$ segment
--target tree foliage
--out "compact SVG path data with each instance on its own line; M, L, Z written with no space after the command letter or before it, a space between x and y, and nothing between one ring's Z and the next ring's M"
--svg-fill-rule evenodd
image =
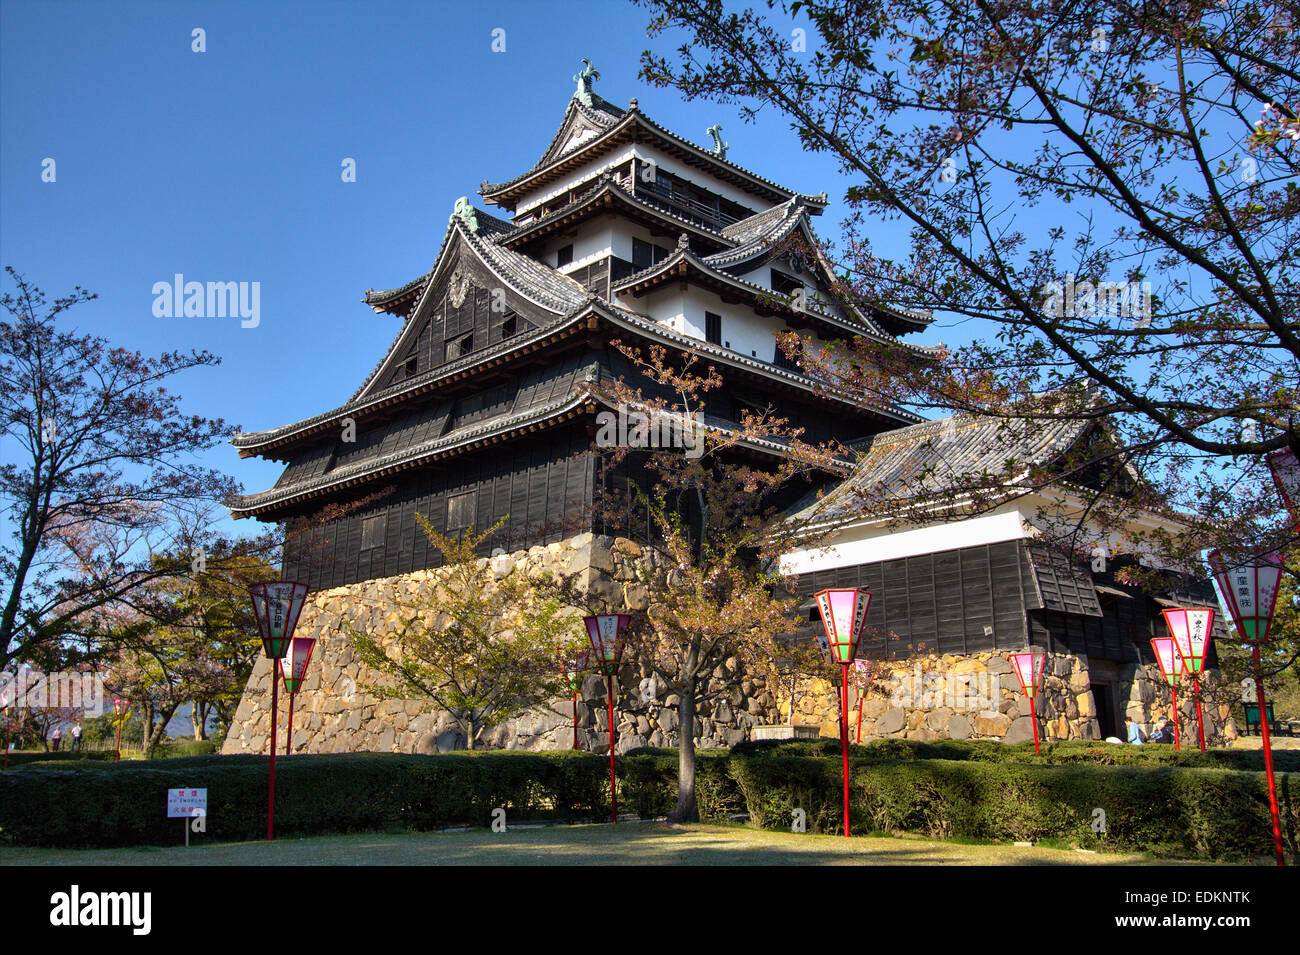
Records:
M416 515L431 545L446 563L430 575L427 586L396 596L396 624L367 628L344 624L361 662L392 679L393 685L377 684L372 689L379 696L400 697L414 693L428 697L455 719L465 733L467 747L473 750L482 730L520 715L567 692L559 667L559 653L575 654L581 623L553 590L554 581L531 578L518 569L497 578L489 560L477 557L478 548L498 530L502 522L480 533L469 530L455 537L438 532L423 515Z

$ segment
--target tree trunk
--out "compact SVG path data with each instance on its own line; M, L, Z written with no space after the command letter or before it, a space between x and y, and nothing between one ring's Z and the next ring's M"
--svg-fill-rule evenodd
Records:
M206 728L206 720L208 713L208 708L196 700L192 702L191 718L195 741L201 741L207 739Z
M679 727L679 795L677 805L669 817L669 821L675 823L690 823L699 821L696 797L696 757L694 739L694 727L696 708L696 678L692 676L684 680L679 689L680 695L678 706Z

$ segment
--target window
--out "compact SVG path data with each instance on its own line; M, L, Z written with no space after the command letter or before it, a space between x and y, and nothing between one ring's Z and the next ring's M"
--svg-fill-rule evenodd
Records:
M517 331L517 316L513 314L506 316L502 323L501 332L502 339L506 339L515 335Z
M773 290L781 295L787 296L804 287L801 280L772 268L771 273L771 285Z
M413 352L407 356L405 364L405 374L408 378L416 375L418 370L418 357L417 353Z
M386 527L386 514L381 514L362 519L361 552L384 546L384 538Z
M661 261L669 255L668 250L634 237L632 241L633 265L638 270L647 268Z
M799 371L799 359L802 354L802 341L798 341L793 350L793 356L788 356L782 348L779 342L775 344L773 362L777 367L792 371Z
M474 523L476 498L476 491L471 491L448 496L447 534L472 527Z
M557 267L562 267L572 263L574 255L574 246L570 244L560 248L557 253Z
M722 340L721 337L721 316L713 313L705 312L706 337L706 341L713 344L720 344Z
M473 348L473 332L470 333L448 342L446 346L446 360L451 361L469 353Z

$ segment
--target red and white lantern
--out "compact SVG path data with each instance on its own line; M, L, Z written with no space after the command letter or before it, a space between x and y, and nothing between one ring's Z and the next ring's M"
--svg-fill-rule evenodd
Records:
M1210 552L1209 560L1224 606L1242 639L1248 643L1261 643L1267 640L1281 582L1283 561L1280 552L1270 552L1254 560L1228 567L1219 550Z
M623 635L631 620L630 614L602 614L584 616L584 623L592 650L592 659L607 678L607 707L609 722L609 750L611 805L612 821L617 823L617 799L615 765L615 726L613 708L613 679L623 644Z
M1024 692L1029 699L1033 700L1042 684L1045 664L1045 653L1031 651L1011 654L1011 663Z
M1291 514L1300 520L1300 461L1289 447L1271 453L1265 457L1278 489Z
M1165 620L1188 673L1196 677L1203 671L1205 659L1211 639L1211 629L1215 611L1211 608L1179 608L1163 611Z
M840 694L840 729L843 769L843 813L844 835L850 836L850 800L848 754L848 669L854 658L858 641L867 615L871 599L870 591L853 588L833 588L818 592L815 596L827 642L825 646L832 662L841 665L842 679Z
M828 643L828 650L832 662L846 666L853 660L860 635L870 604L871 594L865 590L843 588L823 590L815 595Z
M1156 637L1150 641L1161 672L1171 690L1171 709L1175 738L1175 749L1180 750L1180 740L1177 699L1177 686L1179 679L1184 671L1183 660L1172 637Z

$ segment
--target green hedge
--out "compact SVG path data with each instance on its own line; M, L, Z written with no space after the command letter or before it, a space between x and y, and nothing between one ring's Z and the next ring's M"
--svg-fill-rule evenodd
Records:
M1081 761L1058 765L1034 765L1016 761L946 760L877 761L853 759L850 768L850 822L855 831L912 832L934 837L1005 841L1064 840L1084 848L1149 852L1159 855L1224 859L1272 855L1272 836L1265 777L1259 773L1166 766L1109 766ZM842 828L842 765L838 760L806 756L754 755L732 757L729 764L756 826L790 830L794 808L804 809L809 832L837 832ZM1300 807L1286 777L1278 781L1285 841L1295 853ZM1105 833L1094 832L1095 809L1105 810Z
M1083 847L1218 859L1271 855L1271 832L1264 776L1258 772L1168 765L1166 755L1151 756L1144 765L1106 765L1085 748L1054 747L1036 762L1015 747L992 743L929 744L890 740L855 749L851 765L851 820L855 832L909 832L932 836L999 841L1061 839ZM489 751L430 756L388 754L302 755L277 761L276 833L285 836L362 831L425 830L455 825L489 825L494 808L505 808L507 821L604 819L608 817L608 759L594 754ZM207 841L251 840L264 836L267 777L266 756L210 756L116 763L90 759L21 766L0 775L0 840L23 845L74 847L175 844L182 839L181 822L164 817L168 788L208 788ZM755 826L788 831L795 808L804 809L810 832L835 832L841 829L841 761L812 740L801 747L737 747L737 752L701 751L697 763L697 798L702 819L718 821L746 811ZM672 750L643 750L618 759L620 811L651 818L669 814L676 802L677 754ZM1285 840L1293 853L1300 824L1300 801L1289 776L1278 777ZM1105 810L1106 833L1093 832L1096 808Z
M1056 765L1084 762L1102 765L1173 766L1191 768L1217 768L1260 773L1265 769L1262 750L1211 749L1202 754L1194 745L1177 751L1172 746L1152 744L1139 746L1109 744L1095 741L1054 741L1041 743L1041 752L1036 754L1032 742L1008 744L995 740L943 740L930 742L889 738L849 747L853 759L873 761L949 760ZM742 742L730 751L735 756L792 755L840 757L838 739L825 738L813 740L770 740ZM1273 750L1275 772L1300 772L1300 750Z
M377 830L423 830L455 825L489 825L494 808L506 808L506 820L600 818L608 815L608 760L591 754L489 754L426 756L387 754L297 756L276 761L276 832L285 836ZM182 838L181 822L164 815L168 788L208 788L207 840L219 841L251 840L265 835L268 759L254 756L204 756L153 762L80 763L72 773L63 766L26 766L0 774L0 839L23 845L74 847L174 844Z

